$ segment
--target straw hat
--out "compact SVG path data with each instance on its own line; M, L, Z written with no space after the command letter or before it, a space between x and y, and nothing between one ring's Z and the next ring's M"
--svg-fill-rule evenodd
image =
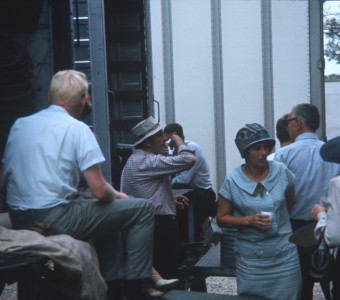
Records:
M135 139L134 147L135 146L139 144L149 137L164 129L165 126L158 123L153 117L150 117L140 122L131 129L133 135Z

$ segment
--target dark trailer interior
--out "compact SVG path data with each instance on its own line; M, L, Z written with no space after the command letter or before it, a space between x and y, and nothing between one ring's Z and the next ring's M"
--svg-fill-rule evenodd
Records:
M94 130L107 161L102 167L104 176L119 190L120 174L126 160L130 154L133 141L130 130L136 124L150 115L159 117L158 112L153 111L154 103L152 85L152 72L149 4L149 0L105 0L101 2L81 0L5 0L0 2L0 154L2 158L10 127L17 118L31 114L46 107L50 80L57 71L65 69L76 69L86 74L91 86L92 112L84 121ZM206 292L205 279L209 275L235 276L234 266L226 267L220 265L219 231L213 229L207 224L207 240L202 243L188 243L182 247L182 261L181 271L182 288ZM217 295L202 295L183 292L187 296L179 295L180 291L174 291L166 295L162 299L199 299L203 297L211 299L219 299ZM36 292L32 287L32 281L20 280L19 289L21 293ZM8 278L8 264L1 262L0 270L1 278ZM2 195L0 203L0 213L6 212L5 200ZM16 275L22 271L14 263L13 280L17 280ZM33 263L23 260L31 268ZM34 264L41 264L39 258Z

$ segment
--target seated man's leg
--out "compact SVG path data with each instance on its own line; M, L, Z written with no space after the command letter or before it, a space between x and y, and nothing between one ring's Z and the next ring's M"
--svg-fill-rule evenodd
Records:
M11 211L10 213L13 223L16 228L23 228L27 229L36 222L50 225L55 232L61 234L69 234L75 238L84 240L89 239L107 239L107 245L104 243L103 247L110 247L118 232L122 230L126 231L126 238L125 245L126 253L125 270L127 278L131 280L151 277L153 235L154 207L150 201L142 199L117 199L112 202L104 202L87 200L85 201L75 201L49 209L21 211ZM105 279L109 281L116 278L115 270L112 270L112 274L103 274ZM106 259L109 260L114 256L106 255Z

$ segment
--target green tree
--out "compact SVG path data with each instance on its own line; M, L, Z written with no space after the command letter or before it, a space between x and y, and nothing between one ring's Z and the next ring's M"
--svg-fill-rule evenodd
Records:
M335 5L335 7L333 2L332 10L326 9L324 16L324 25L325 47L325 55L328 60L334 60L338 64L340 64L340 4Z

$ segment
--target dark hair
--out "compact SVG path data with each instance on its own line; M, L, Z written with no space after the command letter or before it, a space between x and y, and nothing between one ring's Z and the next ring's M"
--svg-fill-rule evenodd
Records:
M181 125L177 123L171 123L167 125L164 129L164 133L167 134L172 134L173 132L177 132L177 135L181 137L183 137L183 129Z
M287 129L288 125L288 124L286 121L288 117L288 114L285 114L285 115L278 119L276 125L276 135L281 144L282 143L290 141L290 137Z
M307 103L303 103L298 105L293 108L293 111L295 115L295 117L298 117L309 130L315 131L319 128L320 122L320 115L316 106Z

